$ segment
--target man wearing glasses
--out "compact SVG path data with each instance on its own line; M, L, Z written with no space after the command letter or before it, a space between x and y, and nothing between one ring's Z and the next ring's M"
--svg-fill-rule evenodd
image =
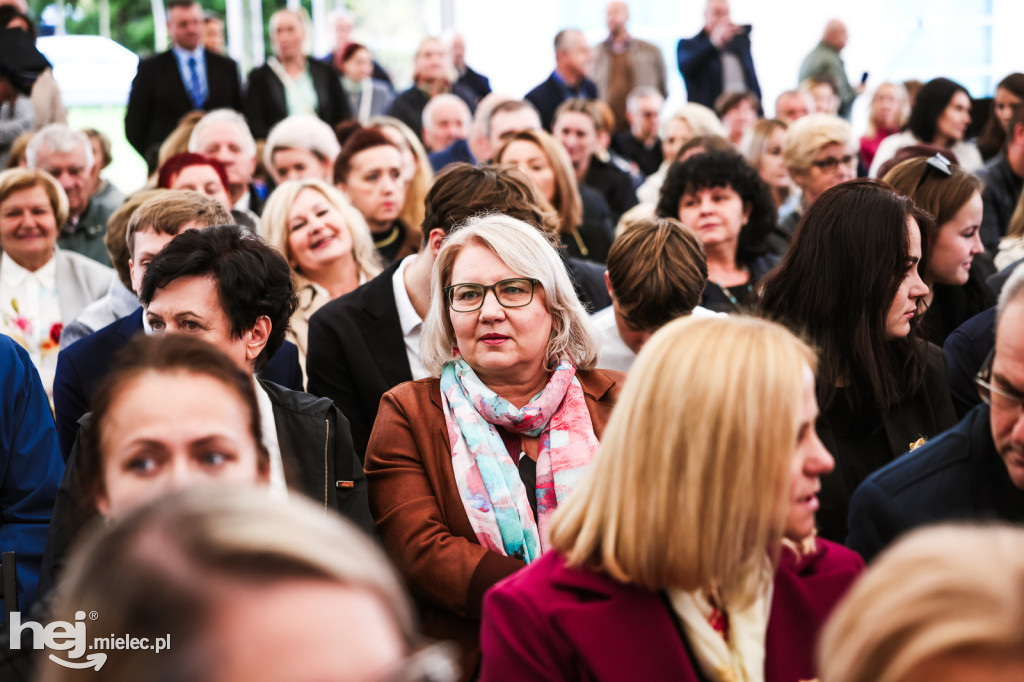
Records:
M899 535L917 526L946 521L987 520L1024 523L1024 269L1018 269L1003 287L997 308L995 349L978 375L976 383L983 402L966 415L957 426L873 474L855 491L850 504L848 545L868 561Z

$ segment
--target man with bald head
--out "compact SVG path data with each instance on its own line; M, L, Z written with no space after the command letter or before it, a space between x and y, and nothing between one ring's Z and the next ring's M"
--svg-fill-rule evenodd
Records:
M702 104L713 109L717 98L724 92L750 91L760 99L761 93L751 54L750 25L738 25L733 23L728 0L707 0L705 11L705 26L694 38L679 40L677 51L678 65L686 85L688 101Z
M638 87L648 87L656 89L664 99L667 94L666 68L660 49L651 43L632 37L626 27L629 17L629 10L626 2L612 1L606 6L606 22L609 32L608 37L593 48L595 56L593 75L601 99L608 103L616 117L616 132L628 130L626 101L629 93Z
M597 99L598 95L597 86L588 76L592 53L581 31L574 29L564 29L557 34L554 41L556 67L547 80L529 92L525 98L535 107L540 116L543 127L550 132L555 111L562 102L571 98Z
M839 54L847 44L848 36L846 25L838 19L832 19L827 24L821 41L804 59L800 68L798 82L803 82L809 78L825 75L835 81L839 89L840 105L838 114L844 118L849 119L853 102L858 95L864 92L865 84L861 83L856 86L851 85L847 77L843 60Z

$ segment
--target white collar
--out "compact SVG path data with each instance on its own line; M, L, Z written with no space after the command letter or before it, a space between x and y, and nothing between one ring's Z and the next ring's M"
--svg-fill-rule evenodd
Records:
M254 385L260 416L263 443L269 454L270 476L270 494L273 499L287 499L288 495L283 463L273 410L273 404L269 395L258 380L254 378Z
M2 267L0 267L0 276L7 287L16 288L29 279L35 279L43 288L56 289L56 262L55 255L48 260L42 267L34 271L28 270L19 265L16 261L5 254L0 254L2 261Z
M204 57L204 49L202 44L198 45L195 49L190 51L176 44L172 48L173 52L180 58L186 61L190 57L194 57L198 60L202 60Z
M245 211L249 210L250 206L250 192L247 185L247 188L245 192L240 198L232 207L233 210Z
M404 279L404 273L406 269L417 256L414 254L403 258L392 277L393 291L403 336L408 336L422 326L423 321L415 309L408 294Z

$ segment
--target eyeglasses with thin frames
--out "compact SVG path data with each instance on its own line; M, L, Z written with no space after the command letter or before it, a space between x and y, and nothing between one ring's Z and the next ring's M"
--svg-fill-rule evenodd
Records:
M498 303L504 308L516 308L528 306L533 300L535 287L541 281L530 278L511 278L488 285L484 285L476 283L461 283L448 286L443 289L449 307L456 312L472 312L482 308L488 290L492 292Z
M986 404L1004 410L1024 410L1024 395L1013 393L994 385L992 381L992 366L994 354L994 350L988 357L976 376L975 381L979 395Z

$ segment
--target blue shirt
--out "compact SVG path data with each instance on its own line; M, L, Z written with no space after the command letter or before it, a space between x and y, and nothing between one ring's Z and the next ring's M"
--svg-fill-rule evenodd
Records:
M207 76L206 72L205 55L202 45L190 52L177 45L173 45L172 51L176 58L182 79L186 92L191 92L191 70L188 62L190 57L194 57L196 61L196 70L204 101L209 100L209 92Z

